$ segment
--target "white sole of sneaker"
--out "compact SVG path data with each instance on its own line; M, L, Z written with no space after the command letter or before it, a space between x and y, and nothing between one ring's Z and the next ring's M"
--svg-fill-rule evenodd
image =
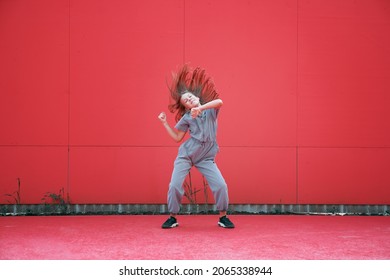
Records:
M219 222L218 221L218 225L221 227L226 228L235 228L233 227L226 227L223 223Z
M170 227L162 227L163 229L167 229L177 227L180 225L177 223L172 224Z

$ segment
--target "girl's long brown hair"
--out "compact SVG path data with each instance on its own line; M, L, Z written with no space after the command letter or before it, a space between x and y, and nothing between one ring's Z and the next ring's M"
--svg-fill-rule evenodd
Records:
M200 103L203 104L215 99L219 98L219 94L217 92L213 81L211 77L207 76L205 70L197 66L193 71L186 63L176 73L172 73L172 81L170 86L168 86L170 93L171 103L168 107L169 111L173 113L177 112L175 118L177 123L186 112L186 108L181 104L180 99L183 94L189 92L200 98Z

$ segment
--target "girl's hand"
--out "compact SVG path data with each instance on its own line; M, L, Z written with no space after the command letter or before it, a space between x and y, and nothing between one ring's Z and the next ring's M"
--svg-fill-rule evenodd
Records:
M162 123L166 123L167 122L166 115L164 112L161 112L158 117Z
M191 109L191 113L190 114L192 118L196 118L199 114L201 114L202 111L201 111L200 107L195 107Z

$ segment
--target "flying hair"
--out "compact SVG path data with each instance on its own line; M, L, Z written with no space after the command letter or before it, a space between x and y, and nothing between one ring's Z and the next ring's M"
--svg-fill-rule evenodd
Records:
M182 95L188 92L192 93L200 99L200 103L203 104L219 98L219 94L217 92L213 81L211 77L207 75L204 69L197 67L193 70L185 63L176 73L172 73L172 79L171 83L168 87L170 92L170 97L171 101L168 108L171 113L176 113L175 119L177 123L186 112L186 108L181 104L180 100Z

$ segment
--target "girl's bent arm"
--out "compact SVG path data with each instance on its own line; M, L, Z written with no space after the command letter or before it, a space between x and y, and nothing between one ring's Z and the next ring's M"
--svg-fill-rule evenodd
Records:
M220 99L216 99L214 100L213 100L209 102L204 104L199 107L202 111L208 109L214 108L218 109L219 108L223 105L223 101Z
M175 129L171 128L166 119L166 115L163 111L158 117L164 126L168 133L172 138L174 141L179 142L183 139L186 133L186 132L178 130L179 131L173 130Z
M172 138L175 142L180 142L184 137L186 133L186 132L178 130L177 131L170 127L170 126L167 122L163 122L163 124L166 129L168 133Z
M192 118L196 118L201 112L207 109L215 108L216 109L220 108L223 104L223 101L220 99L217 99L213 100L200 106L192 108L191 111L191 116Z

